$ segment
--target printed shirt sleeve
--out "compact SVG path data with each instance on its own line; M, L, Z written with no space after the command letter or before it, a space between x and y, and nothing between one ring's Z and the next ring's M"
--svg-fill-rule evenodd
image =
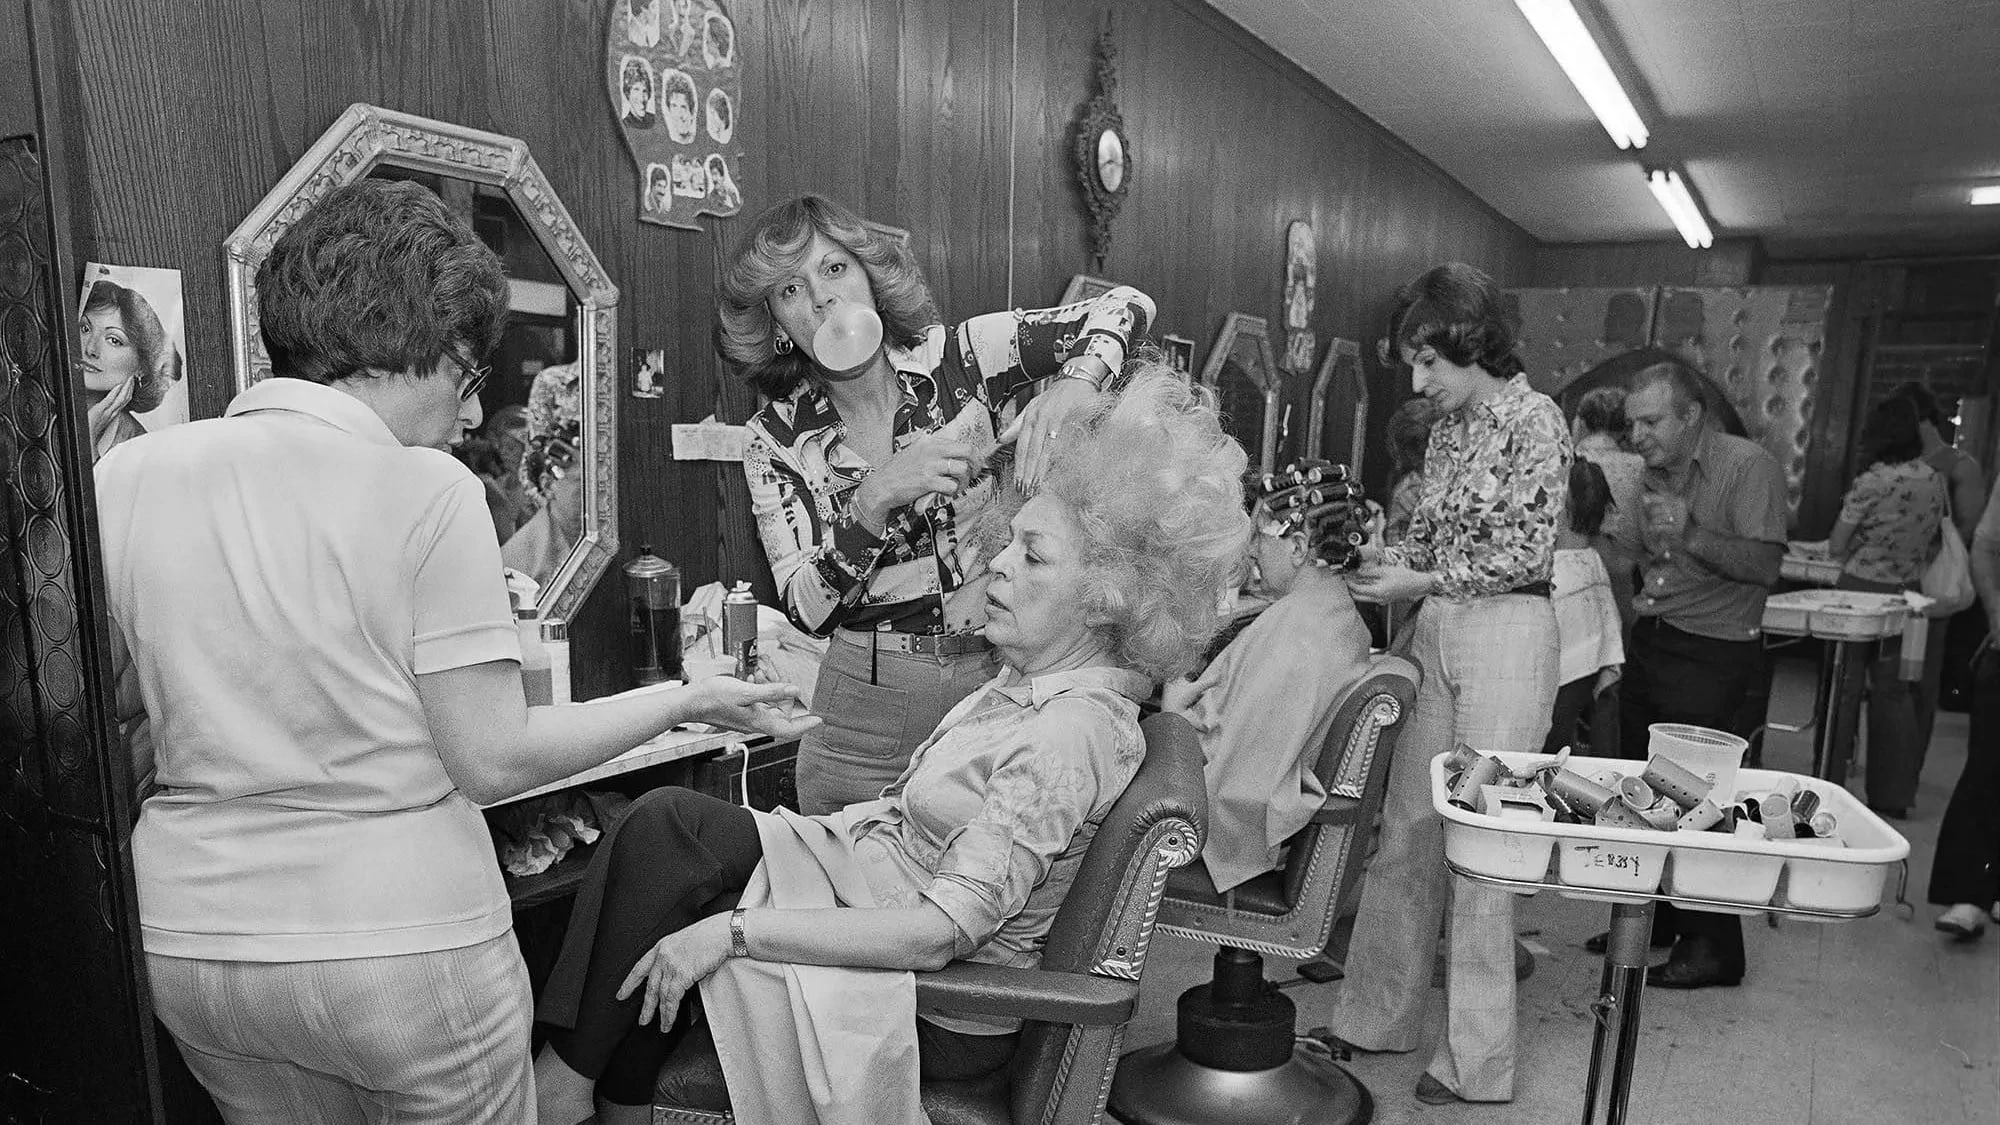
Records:
M840 624L851 608L842 602L863 579L885 541L868 531L852 513L853 488L826 496L832 519L822 519L820 500L811 490L800 468L781 455L767 430L753 418L743 464L760 538L790 620L806 632L824 637Z
M1115 717L1104 706L1085 700L1059 698L1046 702L1028 721L1010 725L1009 738L1017 743L987 778L985 800L977 815L946 838L931 884L921 893L950 917L959 935L954 955L965 956L984 945L1027 904L1029 896L1100 804L1121 790L1137 767L1137 758L1121 763Z
M415 575L413 643L413 672L423 674L498 660L520 661L519 637L510 607L499 549L479 479L461 467L459 479L451 483L431 507Z
M1057 374L1068 359L1088 355L1103 361L1114 376L1121 371L1132 339L1144 335L1156 313L1153 299L1133 287L1121 286L1088 300L1052 309L1020 310L985 314L962 322L954 332L954 346L984 385L988 403L999 406L1029 383Z
M1872 466L1853 481L1843 499L1838 522L1859 527L1882 494L1882 477Z

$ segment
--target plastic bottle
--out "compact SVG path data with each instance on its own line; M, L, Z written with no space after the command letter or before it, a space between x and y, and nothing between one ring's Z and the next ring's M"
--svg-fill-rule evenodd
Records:
M538 611L530 605L516 610L515 615L522 653L521 672L527 706L547 705L553 703L552 671L550 655L542 641L542 624Z
M558 704L566 704L573 701L571 679L569 642L566 621L558 618L546 618L541 623L541 644L549 660L552 701Z

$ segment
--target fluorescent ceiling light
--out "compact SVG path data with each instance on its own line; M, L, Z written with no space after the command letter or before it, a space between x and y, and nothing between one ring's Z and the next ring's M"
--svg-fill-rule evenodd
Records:
M1515 0L1516 4L1619 148L1644 148L1648 139L1648 131L1569 0Z
M2000 186L1987 186L1972 189L1969 194L1969 203L1974 206L1980 206L2000 204Z
M1648 174L1648 184L1656 198L1690 248L1699 249L1711 247L1714 235L1678 174L1668 170L1654 170Z

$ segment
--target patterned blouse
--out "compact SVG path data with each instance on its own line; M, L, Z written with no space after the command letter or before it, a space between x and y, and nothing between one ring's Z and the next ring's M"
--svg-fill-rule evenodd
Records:
M1842 566L1845 574L1867 581L1898 585L1915 585L1936 550L1945 507L1945 486L1939 474L1921 459L1897 463L1875 463L1855 478L1843 502L1838 522L1854 526L1850 555Z
M1551 579L1557 529L1566 509L1572 446L1561 411L1550 398L1531 389L1525 375L1516 375L1487 403L1470 405L1436 422L1427 447L1422 491L1405 539L1381 552L1384 562L1434 573L1437 595L1457 600L1495 595Z
M770 402L751 419L744 465L760 536L789 617L803 630L822 637L838 627L924 632L942 631L947 597L983 572L988 557L974 531L995 487L992 475L954 500L933 493L891 514L886 539L863 527L852 509L855 490L874 469L846 440L843 421L817 384L807 379L787 398ZM950 425L954 434L988 449L1010 418L1009 399L1034 381L1057 374L1069 358L1094 355L1116 373L1122 366L1129 340L1143 333L1156 312L1150 298L1131 287L1120 287L1091 300L1055 309L993 313L975 317L951 329L934 324L918 349L891 348L888 358L902 380L902 401L893 419L893 447L898 452L925 434Z

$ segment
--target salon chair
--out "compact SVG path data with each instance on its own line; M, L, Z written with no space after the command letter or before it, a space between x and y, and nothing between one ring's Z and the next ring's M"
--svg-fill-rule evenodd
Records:
M1214 979L1187 991L1179 999L1176 1041L1134 1051L1121 1061L1110 1097L1109 1112L1128 1125L1218 1125L1361 1125L1372 1118L1373 1100L1366 1087L1335 1062L1328 1044L1297 1040L1293 1002L1263 978L1261 953L1308 960L1328 948L1339 915L1355 892L1371 833L1385 794L1400 723L1413 706L1420 672L1400 656L1377 656L1366 674L1335 703L1335 713L1315 768L1329 795L1312 822L1290 838L1285 865L1220 894L1199 861L1175 872L1169 878L1157 925L1163 932L1218 946Z
M1207 805L1200 740L1183 718L1157 714L1142 723L1147 753L1134 779L1108 812L1086 852L1071 889L1053 920L1039 968L1026 970L963 961L917 975L917 1010L1016 1017L1024 1021L1018 1052L1010 1066L984 1080L923 1083L922 1105L933 1125L1093 1125L1101 1119L1125 1026L1137 1008L1140 979L1168 871L1196 858L1206 829ZM734 1122L713 1044L700 1026L664 1065L655 1086L654 1124Z

